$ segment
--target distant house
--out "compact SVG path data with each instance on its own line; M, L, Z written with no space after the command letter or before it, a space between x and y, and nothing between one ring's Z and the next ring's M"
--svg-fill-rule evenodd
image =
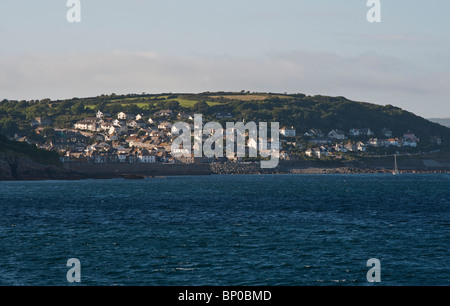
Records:
M187 112L189 113L180 112L179 114L178 112L177 118L181 119L194 120L194 113Z
M400 142L398 138L389 138L384 141L384 146L388 147L389 146L400 147Z
M102 112L101 110L98 110L96 116L98 119L102 119L108 117L112 116L110 115L112 114Z
M156 163L156 155L155 155L151 153L146 149L142 149L138 154L137 157L140 163Z
M359 129L360 135L370 136L374 135L374 132L369 128L361 128L363 129Z
M109 131L110 129L113 125L112 123L101 123L100 125L100 129L104 131Z
M105 140L108 141L118 141L118 136L114 134L108 134L110 135L105 135Z
M347 151L351 151L353 152L357 151L357 146L356 144L349 141L348 143L344 145L347 150Z
M127 128L124 126L113 126L115 125L111 126L109 130L108 131L108 132L110 135L115 134L123 134L127 132Z
M404 134L403 135L403 139L408 140L415 142L419 142L420 141L419 138L416 137L415 134L409 131Z
M393 134L392 130L391 130L387 128L383 128L381 131L382 134L386 137L391 138Z
M351 129L350 129L348 134L351 136L360 136L360 130L358 129L353 128Z
M96 115L97 118L99 119L103 119L104 117L104 113L99 110L98 111Z
M358 129L354 128L349 130L349 135L352 136L359 136L363 135L368 136L374 135L373 131L369 128L364 128Z
M348 151L347 147L341 144L336 144L334 147L334 148L336 152L340 152L344 153L348 152Z
M127 122L127 126L133 128L137 128L138 126L137 122L134 120L129 121Z
M117 153L118 162L121 163L126 163L128 154L124 153L119 153L118 155Z
M169 109L167 110L161 110L156 112L155 115L155 116L162 117L169 117L173 116L173 111Z
M401 143L402 146L405 147L417 147L417 143L418 142L414 141L408 139L404 139Z
M157 130L151 130L147 132L147 135L151 137L162 137L163 135L163 133L161 131Z
M357 151L364 152L366 152L367 147L366 146L363 142L359 141L356 145L357 145Z
M96 122L96 120L90 120L89 118L85 118L84 120L79 121L74 125L74 129L81 130L94 131L92 132L98 131L98 125Z
M138 121L142 120L143 119L143 115L142 114L138 114L137 116L136 114L135 120Z
M381 147L385 145L385 142L377 138L373 138L371 139L366 143L370 146L375 147Z
M280 129L280 134L285 137L296 137L296 130L292 127L288 128L286 127L282 127L284 128Z
M126 125L126 120L122 120L116 119L112 121L112 124L115 126L122 126Z
M324 137L324 133L319 129L318 129L312 128L314 129L311 129L306 132L305 132L304 136L307 137L311 137L322 138Z
M319 148L310 148L305 151L305 154L309 157L315 157L320 159L322 156L326 156L327 154L327 153L323 151Z
M120 120L134 120L135 118L136 117L132 114L121 112L120 112L117 117Z
M32 127L41 126L49 126L53 124L53 120L49 118L41 117L36 117L32 119L31 124Z
M342 140L346 139L345 133L342 131L335 129L329 132L327 136L328 136L328 138L336 140Z
M151 125L152 124L157 125L158 123L158 121L152 118L149 118L148 121Z
M170 130L172 128L172 124L168 122L162 122L164 123L160 123L158 126L158 129L166 130Z

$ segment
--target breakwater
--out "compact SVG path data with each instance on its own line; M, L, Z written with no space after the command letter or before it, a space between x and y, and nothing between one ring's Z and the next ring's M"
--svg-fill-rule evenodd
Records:
M64 168L87 176L91 178L113 178L117 177L134 178L153 176L193 175L210 175L214 173L210 169L208 164L100 164L78 163L64 163Z

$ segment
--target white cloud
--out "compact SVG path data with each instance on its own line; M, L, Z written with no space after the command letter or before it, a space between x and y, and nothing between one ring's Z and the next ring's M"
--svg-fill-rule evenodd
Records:
M333 53L293 51L277 52L253 58L240 58L225 56L167 56L150 52L134 52L114 51L105 53L74 53L62 55L47 54L7 56L0 58L0 98L22 99L63 98L94 96L104 93L177 92L196 92L226 90L240 90L286 92L302 92L308 94L339 95L362 101L384 104L394 104L424 116L450 115L450 108L446 102L450 93L448 87L449 73L431 71L407 61L375 54L364 54L354 57L344 57Z

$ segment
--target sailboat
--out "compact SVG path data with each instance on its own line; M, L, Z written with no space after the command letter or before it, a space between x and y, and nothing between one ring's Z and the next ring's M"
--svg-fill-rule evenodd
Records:
M395 154L394 157L394 166L393 175L397 175L399 174L397 162L397 154Z

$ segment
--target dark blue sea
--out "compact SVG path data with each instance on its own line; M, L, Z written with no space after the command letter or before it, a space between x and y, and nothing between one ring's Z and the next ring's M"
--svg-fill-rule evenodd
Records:
M450 174L402 174L398 176L379 174L346 175L268 175L171 177L140 180L112 180L0 182L0 285L69 285L66 276L68 259L75 258L81 262L81 285L177 285L181 286L224 285L278 286L369 285L403 286L418 285L450 285ZM369 283L367 261L372 258L379 259L381 283Z

